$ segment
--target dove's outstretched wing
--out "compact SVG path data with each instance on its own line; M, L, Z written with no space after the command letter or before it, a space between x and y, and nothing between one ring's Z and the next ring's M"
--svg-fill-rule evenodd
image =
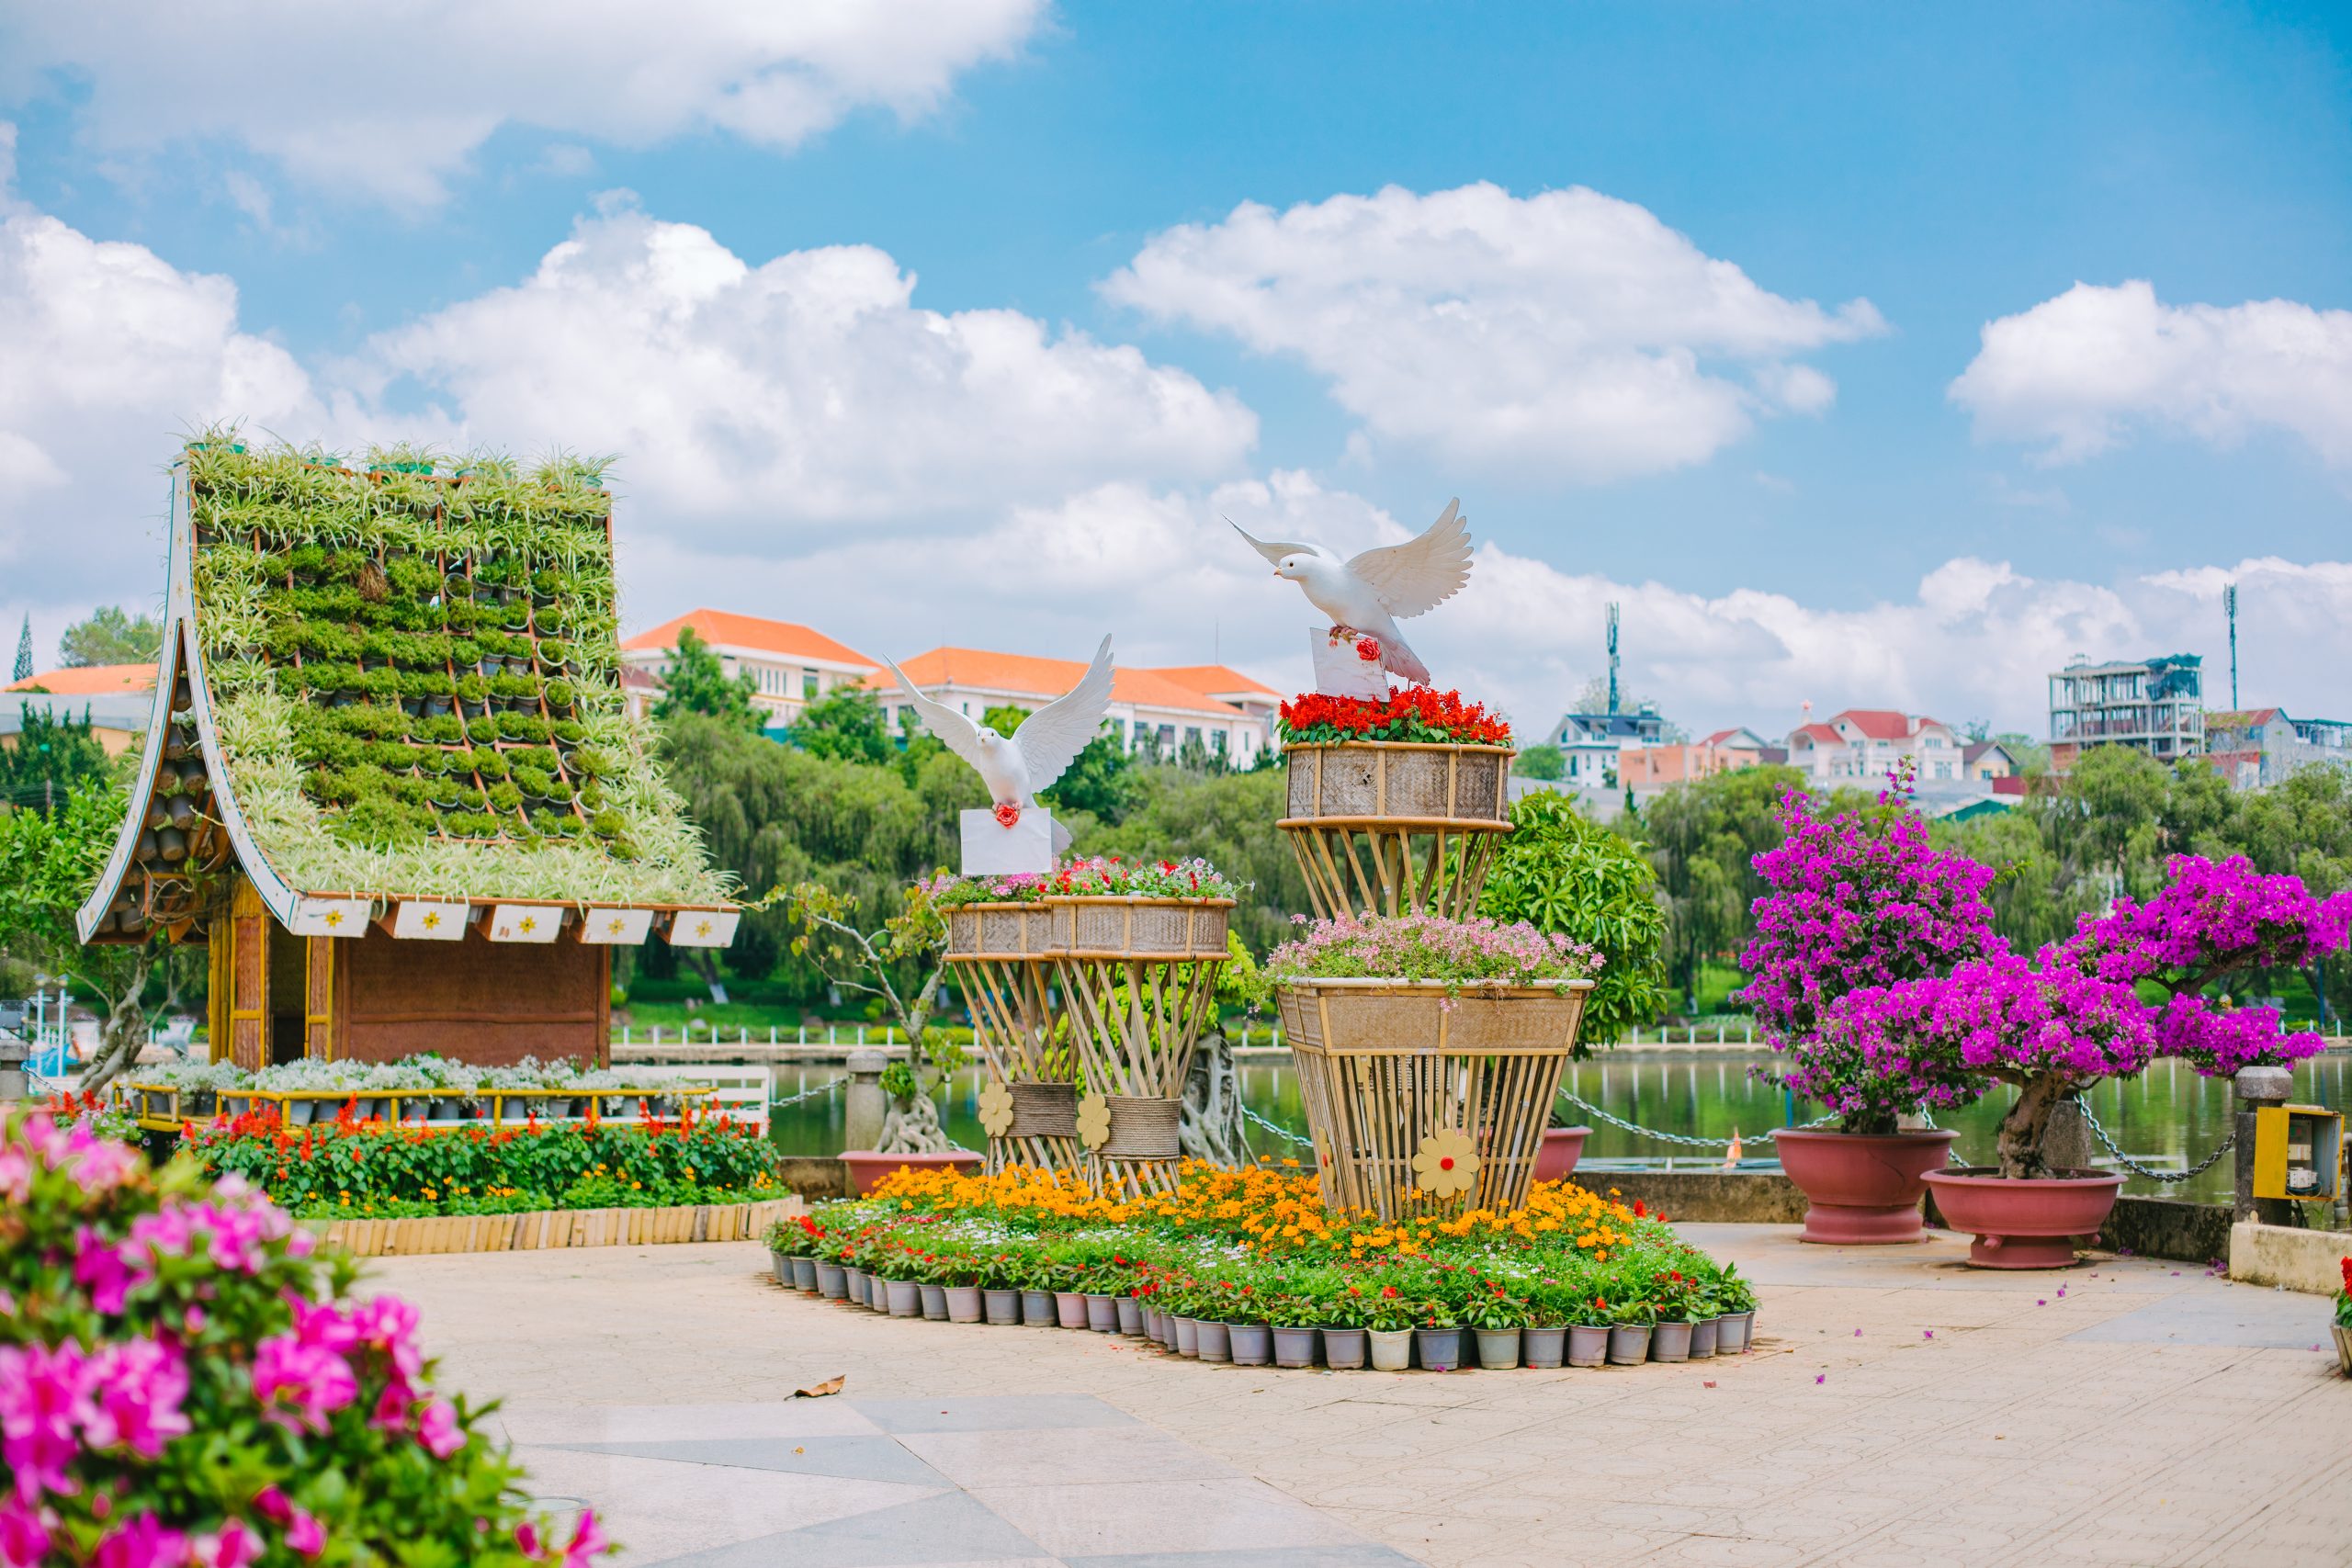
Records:
M1024 719L1013 736L1034 792L1049 788L1086 746L1099 734L1113 690L1112 638L1106 634L1084 676L1073 689Z
M976 769L986 770L975 724L968 716L921 692L895 663L885 658L885 662L901 685L931 733L947 746L949 750Z
M1284 558L1295 554L1318 555L1324 553L1317 547L1308 543L1264 541L1250 536L1237 524L1231 524L1235 530L1247 541L1269 562L1278 566Z
M1464 521L1458 514L1458 500L1452 502L1430 529L1405 544L1363 551L1347 562L1349 569L1372 587L1385 607L1398 619L1419 615L1452 596L1465 584L1471 567L1471 544Z

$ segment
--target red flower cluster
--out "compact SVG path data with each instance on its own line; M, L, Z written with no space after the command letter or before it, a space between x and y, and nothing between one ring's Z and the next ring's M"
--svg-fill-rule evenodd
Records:
M1418 686L1396 690L1385 702L1306 693L1281 707L1282 734L1286 743L1333 743L1355 740L1387 740L1506 746L1512 740L1508 721L1488 714L1482 705L1464 702L1458 691L1439 692Z

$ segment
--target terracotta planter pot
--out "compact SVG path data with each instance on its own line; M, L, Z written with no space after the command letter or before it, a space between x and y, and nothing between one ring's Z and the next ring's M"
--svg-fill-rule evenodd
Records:
M1603 1365L1606 1361L1611 1332L1609 1325L1571 1325L1568 1330L1566 1357L1568 1365L1575 1367L1595 1367Z
M1977 1267L2011 1269L2063 1268L2074 1264L2076 1239L2095 1237L2111 1213L2123 1180L2122 1174L2083 1169L2047 1179L2005 1179L1984 1168L1933 1171L1926 1177L1943 1219L1951 1228L1974 1235L1969 1262Z
M1397 1372L1406 1370L1410 1365L1412 1347L1412 1330L1369 1331L1370 1354L1373 1369Z
M1661 1322L1653 1326L1649 1348L1649 1359L1663 1362L1679 1362L1687 1360L1690 1356L1693 1325L1687 1321Z
M1534 1169L1534 1179L1538 1181L1555 1181L1566 1179L1572 1174L1579 1159L1590 1129L1585 1125L1563 1128L1548 1128L1544 1134Z
M922 1283L919 1286L922 1317L934 1321L947 1321L949 1314L946 1289L943 1284Z
M1275 1365L1286 1368L1306 1368L1314 1365L1317 1345L1317 1331L1314 1327L1284 1325L1273 1328L1273 1351Z
M1525 1367L1535 1370L1557 1369L1562 1365L1567 1331L1564 1326L1529 1327L1521 1330L1521 1356Z
M1267 1324L1234 1322L1226 1325L1228 1348L1233 1364L1244 1366L1263 1366L1272 1362L1272 1332Z
M1133 1296L1120 1296L1114 1299L1118 1334L1128 1337L1142 1337L1145 1331L1141 1304Z
M1450 1371L1458 1368L1462 1360L1463 1337L1460 1328L1419 1328L1413 1331L1421 1369L1433 1371Z
M1059 1292L1054 1297L1058 1325L1064 1329L1083 1330L1088 1326L1087 1297L1081 1292Z
M1022 1324L1030 1326L1055 1326L1057 1317L1055 1298L1051 1292L1040 1291L1023 1291L1021 1295Z
M1626 1365L1641 1364L1648 1359L1653 1325L1645 1324L1611 1325L1608 1330L1607 1359L1611 1364Z
M816 1288L822 1298L838 1301L844 1296L846 1288L846 1272L842 1267L837 1264L817 1261L815 1267Z
M1088 1293L1084 1296L1086 1321L1084 1326L1092 1331L1105 1333L1114 1333L1117 1328L1116 1298L1108 1293Z
M1479 1367L1483 1370L1510 1370L1520 1365L1521 1332L1517 1328L1497 1330L1480 1329L1476 1331L1476 1350Z
M944 1292L948 1320L956 1323L977 1323L982 1321L983 1312L982 1292L978 1286L947 1286Z
M902 1168L921 1170L949 1168L967 1173L978 1170L983 1155L953 1150L940 1153L888 1154L863 1150L844 1152L840 1156L856 1196L869 1196L875 1187L888 1176Z
M1325 1364L1331 1370L1360 1370L1366 1364L1367 1335L1364 1329L1347 1327L1326 1327L1321 1330Z
M1022 1319L1021 1292L1011 1290L991 1289L983 1292L985 1317L988 1323L997 1325L1017 1325Z
M1849 1134L1815 1130L1783 1130L1775 1140L1784 1171L1807 1197L1809 1206L1800 1240L1830 1245L1890 1245L1925 1240L1921 1204L1924 1176L1943 1167L1957 1132L1941 1130L1881 1134Z

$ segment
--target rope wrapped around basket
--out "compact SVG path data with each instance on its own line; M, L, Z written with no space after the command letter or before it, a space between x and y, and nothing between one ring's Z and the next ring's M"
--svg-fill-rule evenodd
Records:
M1009 1084L1014 1118L1004 1136L1009 1139L1037 1137L1074 1138L1077 1134L1078 1088L1074 1083L1029 1081Z
M1171 1160L1181 1157L1179 1134L1182 1102L1173 1098L1118 1096L1103 1096L1110 1116L1110 1133L1096 1153L1105 1159Z

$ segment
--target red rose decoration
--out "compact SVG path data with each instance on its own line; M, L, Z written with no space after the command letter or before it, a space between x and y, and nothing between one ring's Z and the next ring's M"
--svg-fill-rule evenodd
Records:
M1378 660L1381 654L1380 646L1376 639L1369 637L1362 637L1355 642L1355 650L1360 660L1370 662Z
M997 804L993 809L993 816L1000 825L1009 829L1016 826L1021 817L1022 808L1018 803L1007 802Z

